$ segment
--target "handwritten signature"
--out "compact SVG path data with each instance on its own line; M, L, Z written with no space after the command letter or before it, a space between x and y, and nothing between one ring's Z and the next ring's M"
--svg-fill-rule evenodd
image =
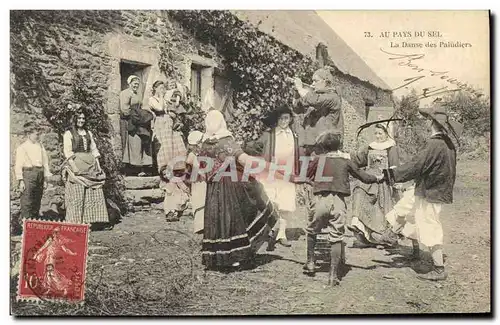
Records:
M453 85L457 88L450 89L450 86L444 86L440 88L434 87L428 87L423 89L421 94L419 94L415 100L418 100L444 94L463 90L469 92L478 96L482 96L482 94L469 85L448 75L449 71L436 71L422 68L413 62L415 61L423 59L426 54L400 54L387 52L381 48L380 50L384 53L390 55L389 60L399 60L398 66L408 67L422 74L417 76L404 79L402 85L391 90L394 91L400 89L427 77L435 77L447 82L451 85Z

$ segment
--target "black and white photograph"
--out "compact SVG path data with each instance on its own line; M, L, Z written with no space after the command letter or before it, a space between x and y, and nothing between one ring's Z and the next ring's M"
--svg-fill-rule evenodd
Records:
M10 315L16 318L27 316L162 316L407 315L463 314L492 315L491 165L490 10L184 10L167 8L160 10L9 10L10 99Z

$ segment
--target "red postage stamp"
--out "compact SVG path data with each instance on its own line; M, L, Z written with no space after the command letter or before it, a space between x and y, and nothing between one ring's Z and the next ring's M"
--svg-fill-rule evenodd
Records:
M88 248L89 225L75 224L35 220L25 220L23 226L22 252L19 278L17 300L58 301L73 303L79 303L84 301L86 268Z

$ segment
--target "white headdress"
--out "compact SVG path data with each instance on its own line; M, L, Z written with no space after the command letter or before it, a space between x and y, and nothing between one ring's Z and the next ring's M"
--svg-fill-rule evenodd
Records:
M197 131L194 131L190 132L187 139L189 144L191 145L195 145L199 143L202 139L203 137L203 133L199 131L195 130Z
M134 79L138 79L136 80L140 81L140 78L139 77L135 75L130 75L132 76L129 76L127 80L127 84L130 84Z

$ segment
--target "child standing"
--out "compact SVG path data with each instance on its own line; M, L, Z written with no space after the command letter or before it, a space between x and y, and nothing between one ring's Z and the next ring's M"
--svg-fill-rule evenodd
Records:
M48 177L52 176L49 169L49 163L47 153L43 145L39 142L40 132L36 125L31 122L24 123L24 132L27 137L26 141L19 146L16 151L15 170L15 175L18 182L18 188L21 194L20 204L21 206L21 218L35 218L39 216L39 213L43 192L47 187L47 181Z
M165 95L166 110L173 122L172 128L174 133L178 133L179 138L181 134L182 122L182 117L186 112L182 102L184 96L180 90L181 86L179 85L172 85L172 83L169 83L169 91L168 89Z
M200 166L197 157L201 148L201 144L203 136L203 133L199 131L193 131L188 136L188 151L189 151L186 163L193 174L194 173L191 185L191 202L194 219L194 233L202 233L204 228L204 211L206 192L206 183L204 179L204 175L200 175L198 169Z
M342 139L342 135L338 132L326 132L318 137L316 145L318 154L308 167L307 178L313 182L313 191L314 197L310 203L308 211L309 224L305 230L307 234L307 261L304 267L305 274L315 275L315 258L314 254L317 236L324 228L328 228L328 240L331 244L331 260L329 280L330 285L338 285L340 280L338 274L341 262L345 260L345 247L343 241L347 210L345 198L350 195L349 174L366 183L375 183L383 179L383 175L377 176L371 175L359 169L350 159L348 154L339 151Z
M394 180L401 183L415 179L415 220L419 242L430 248L434 266L433 270L428 273L416 276L421 279L435 281L445 280L447 276L444 265L443 254L443 230L439 217L443 204L449 204L453 202L453 191L456 175L456 148L449 135L453 135L457 140L463 128L460 123L450 120L444 108L440 106L431 108L420 109L420 113L428 119L432 133L431 137L428 141L425 149L411 161L394 169Z

